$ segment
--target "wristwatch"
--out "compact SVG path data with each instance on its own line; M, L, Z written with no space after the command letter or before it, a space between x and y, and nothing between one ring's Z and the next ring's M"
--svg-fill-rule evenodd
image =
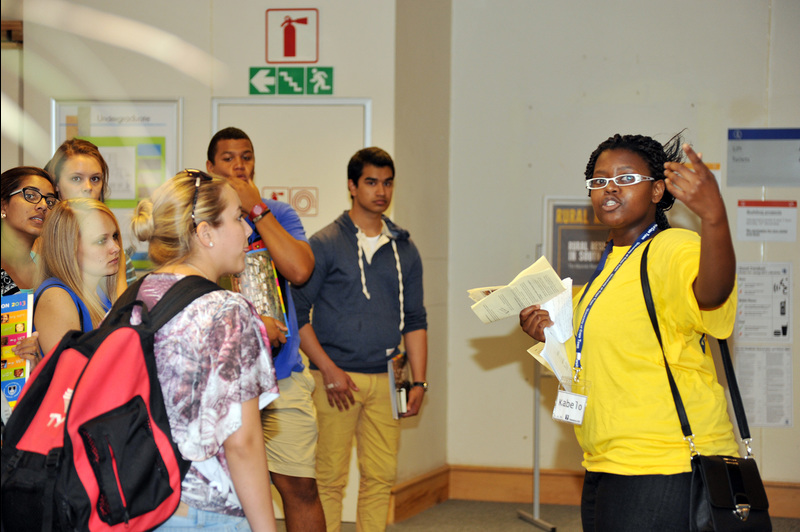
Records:
M417 382L413 382L412 387L422 387L424 391L428 391L428 383L425 381L415 381Z
M262 218L270 212L271 212L268 206L263 202L261 202L253 207L249 215L250 218L253 223L256 223Z

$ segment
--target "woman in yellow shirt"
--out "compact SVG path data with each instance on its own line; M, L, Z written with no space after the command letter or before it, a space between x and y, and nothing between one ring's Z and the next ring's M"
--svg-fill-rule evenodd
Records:
M585 478L582 499L583 530L687 530L689 525L690 455L688 443L684 441L662 358L667 358L696 434L694 442L700 454L738 454L722 388L718 383L711 353L705 348L705 334L724 338L731 334L735 317L735 257L724 204L715 178L692 148L675 137L665 147L648 136L616 135L601 143L591 156L584 176L596 217L609 228L608 246L594 277L573 300L576 341L568 343L568 352L581 380L589 385L583 422L574 429L584 453ZM642 253L649 244L648 273L665 350L663 356L645 307L639 271ZM677 198L701 219L700 234L680 229L670 229L665 213ZM544 342L543 328L552 324L547 312L534 305L520 312L521 329L534 338ZM682 150L688 156L692 169L680 162Z

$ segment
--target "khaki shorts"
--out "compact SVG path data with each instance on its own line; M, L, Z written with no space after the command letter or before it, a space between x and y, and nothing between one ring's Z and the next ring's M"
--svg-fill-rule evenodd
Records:
M267 452L269 471L293 477L316 478L316 447L318 434L316 412L312 397L315 383L307 367L301 372L294 372L288 377L278 381L280 396L261 411L262 426Z

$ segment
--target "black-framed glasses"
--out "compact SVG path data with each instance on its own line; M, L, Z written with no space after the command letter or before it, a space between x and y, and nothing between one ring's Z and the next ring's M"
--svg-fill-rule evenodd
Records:
M199 188L202 181L211 181L213 178L206 173L196 169L185 169L184 172L190 177L195 178L195 189L193 197L191 216L194 228L197 229L197 224L195 215L195 211L199 193Z
M22 193L22 197L28 202L37 206L43 198L46 204L47 208L52 210L58 202L59 200L54 194L42 194L40 190L34 187L24 187L9 194L9 197Z
M603 189L612 181L619 186L630 186L645 181L654 181L654 178L646 176L640 174L628 173L609 178L593 178L586 180L586 188L592 190Z

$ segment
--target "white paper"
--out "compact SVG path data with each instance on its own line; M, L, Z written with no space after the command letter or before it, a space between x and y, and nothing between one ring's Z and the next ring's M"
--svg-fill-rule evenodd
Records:
M471 308L483 323L489 323L510 317L517 316L521 310L532 305L542 304L566 290L562 282L545 257L540 257L536 262L518 274L510 284L501 288L489 287L469 290L468 295L474 300L483 292L489 293L473 304Z
M528 352L555 374L556 378L560 381L571 376L571 369L567 355L565 343L573 336L572 288L572 278L566 278L561 281L567 289L542 305L542 309L547 310L554 325L544 329L546 342L535 345L528 349Z

